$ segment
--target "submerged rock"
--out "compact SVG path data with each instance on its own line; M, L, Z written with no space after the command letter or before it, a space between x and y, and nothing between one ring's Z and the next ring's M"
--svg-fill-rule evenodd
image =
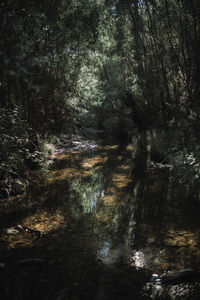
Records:
M7 228L3 230L3 233L6 234L11 235L15 235L19 233L19 232L16 228L12 227L8 228Z
M167 285L167 284L171 285L175 285L180 284L185 282L189 282L196 281L200 280L200 271L199 271L192 269L183 269L183 270L167 273L163 275L159 276L157 274L153 274L151 279L150 281L156 284L163 284Z
M180 299L189 300L196 300L200 299L200 271L192 269L185 269L178 271L172 272L159 276L157 274L153 274L151 280L143 287L144 294L148 299L163 300L176 300Z
M27 183L25 180L19 180L19 179L15 181L13 185L12 189L15 195L20 195L24 193L26 189Z
M192 269L183 269L183 270L172 272L166 274L162 276L161 277L161 283L164 284L178 284L184 282L189 282L197 280L200 280L200 271L199 271Z

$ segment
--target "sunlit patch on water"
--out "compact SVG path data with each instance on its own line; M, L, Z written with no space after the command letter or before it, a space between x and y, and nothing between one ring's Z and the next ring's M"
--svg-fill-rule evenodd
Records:
M102 198L103 202L107 205L113 205L115 202L115 197L111 195L106 195Z
M119 169L122 170L130 170L130 164L128 165L129 164L124 164L120 166ZM130 163L131 163L131 162L130 161Z
M29 216L25 217L23 221L23 225L38 231L44 236L53 231L62 230L66 228L67 224L66 219L64 216L62 211L58 210L57 210L53 213L45 211L43 211L34 213ZM28 232L16 232L16 234L12 235L5 235L3 236L3 240L7 242L8 246L8 248L29 247L30 247L39 242L39 240L34 238L35 237L28 234Z
M114 145L108 145L100 146L97 148L104 150L116 150L120 147L119 146L118 144Z
M95 155L97 156L93 156L92 158L88 158L84 159L81 163L81 166L84 168L92 168L97 165L100 165L105 164L105 163L108 159L108 157L103 157L99 155Z
M163 250L153 247L145 247L147 248L142 248L138 250L133 250L131 256L130 260L131 266L137 269L143 269L143 268L156 271L160 271L161 272L171 267L167 253Z
M69 178L72 178L78 175L79 171L75 168L66 168L63 170L55 170L50 172L46 179L46 182L49 184L65 180Z
M141 251L135 251L133 254L132 261L134 262L131 264L137 268L144 268L145 266L145 256L143 252Z
M146 237L145 241L146 246L141 248L142 240L140 240L140 250L132 250L131 265L134 267L139 268L137 269L144 268L149 269L153 271L162 272L166 270L178 270L191 267L191 265L195 265L196 262L199 263L199 256L200 252L198 248L197 235L191 232L174 230L170 230L160 235L155 233L155 236L151 236L149 232L146 232L147 237ZM140 237L137 238L140 239Z
M127 184L130 184L131 180L131 179L127 177L127 174L120 173L118 174L114 174L112 178L113 183L119 188L123 188L129 185Z
M67 223L62 211L58 210L53 213L51 213L46 211L38 212L34 214L31 215L31 216L24 219L24 223L26 226L30 226L30 225L36 229L41 231L47 234L47 233L52 231L52 229L55 230L65 228L67 225Z

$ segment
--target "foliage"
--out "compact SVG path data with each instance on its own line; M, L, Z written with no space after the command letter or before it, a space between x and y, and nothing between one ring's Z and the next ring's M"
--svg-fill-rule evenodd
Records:
M86 49L92 46L95 40L95 29L98 22L98 6L95 1L61 1L49 3L34 4L33 2L23 4L19 1L9 1L8 5L5 1L1 6L1 16L3 20L3 29L1 33L1 68L0 83L2 99L4 105L17 104L22 104L26 113L28 121L31 124L34 131L41 133L48 131L55 132L65 126L63 120L68 112L66 100L74 93L80 67L83 61ZM80 34L84 26L85 30Z
M173 174L176 174L174 178L183 184L188 184L191 186L199 182L200 178L200 157L199 152L200 148L198 144L194 143L193 147L183 147L185 148L181 149L178 147L172 147L168 155L169 160Z
M164 0L162 1L111 1L113 9L112 13L116 20L117 31L118 51L124 66L126 86L132 96L132 100L127 105L135 109L137 117L135 117L136 125L141 126L137 120L138 115L142 114L146 117L148 112L149 121L142 127L169 126L181 126L186 121L188 126L197 126L198 120L195 103L199 96L199 90L196 76L199 71L199 61L197 51L197 46L199 42L199 36L196 34L199 27L199 6L196 0L190 6L184 1Z
M16 106L12 108L0 108L0 141L1 145L0 154L0 197L4 197L17 194L19 190L25 191L26 188L29 183L29 174L31 169L39 168L44 171L47 167L49 163L47 159L53 159L54 146L41 141L37 146L30 138L32 129L21 113L21 106ZM22 188L19 188L20 184Z
M80 69L84 61L86 51L92 48L96 39L96 29L98 22L98 17L101 5L98 1L70 1L64 0L49 2L40 2L28 1L24 2L11 0L2 2L0 6L0 15L2 22L2 26L0 34L0 65L1 69L0 76L0 91L2 114L1 121L3 146L1 150L2 162L1 180L11 183L13 174L20 175L20 166L25 157L30 167L43 165L46 150L42 148L47 135L57 133L63 130L67 131L73 128L73 120L74 108L67 103L75 92ZM16 117L14 111L17 106L18 112ZM15 125L11 130L10 125L13 121Z
M14 153L16 148L19 155L11 154L17 167L20 154L28 147L25 157L29 156L29 161L39 159L45 155L41 145L48 142L47 136L77 130L82 127L94 127L103 129L106 136L114 136L125 140L135 125L140 131L158 128L178 128L184 136L191 135L199 138L199 77L200 63L199 50L200 8L197 0L193 0L190 4L185 0L140 1L136 0L114 0L104 1L92 0L72 1L66 0L37 2L33 1L2 1L0 8L0 15L2 22L2 29L0 33L0 93L2 110L11 113L16 107L20 108L20 113L15 121L19 126L14 127L11 135L9 125L10 119L3 118L2 134L7 143L1 152ZM10 176L7 162L2 177ZM33 150L26 144L26 140L31 141ZM25 133L18 132L23 126ZM16 167L13 172L18 172ZM183 148L178 151L184 152Z
M28 170L24 164L26 158L30 154L29 149L29 142L25 130L29 130L27 122L21 118L20 113L19 107L14 107L10 109L1 108L0 113L0 140L1 146L0 155L1 159L0 168L0 178L1 182L0 191L0 196L7 196L14 193L13 186L14 182L18 179L26 177Z

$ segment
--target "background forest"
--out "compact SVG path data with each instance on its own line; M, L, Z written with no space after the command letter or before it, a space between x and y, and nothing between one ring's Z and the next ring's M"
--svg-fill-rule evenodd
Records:
M88 127L102 130L102 135L119 140L124 144L129 143L137 131L144 135L141 147L145 146L147 135L162 131L162 143L151 149L152 159L162 167L164 162L171 170L175 170L179 181L199 185L200 163L199 141L200 111L199 101L200 93L199 79L200 75L200 5L198 0L102 0L16 1L1 1L0 8L1 27L0 48L0 171L0 196L5 197L23 192L29 181L29 171L35 168L45 170L48 156L61 133L72 135ZM196 195L200 194L198 187Z

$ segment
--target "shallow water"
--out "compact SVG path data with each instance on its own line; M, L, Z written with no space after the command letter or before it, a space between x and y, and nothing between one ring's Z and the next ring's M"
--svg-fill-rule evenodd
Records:
M132 158L134 147L130 145L125 149L121 150L118 144L98 145L88 141L82 147L76 147L84 143L73 143L77 146L56 151L56 163L45 177L34 190L30 191L23 197L11 198L1 202L1 218L2 234L0 252L0 273L2 295L3 299L139 299L150 299L142 291L145 285L149 281L153 273L161 274L166 271L177 270L188 267L200 266L200 252L198 231L193 229L190 224L182 219L180 205L176 202L177 189L172 187L169 182L168 174L150 171L139 181L132 172ZM40 231L43 236L36 236L27 231L11 233L7 230L19 224ZM169 198L173 195L174 201Z

